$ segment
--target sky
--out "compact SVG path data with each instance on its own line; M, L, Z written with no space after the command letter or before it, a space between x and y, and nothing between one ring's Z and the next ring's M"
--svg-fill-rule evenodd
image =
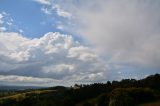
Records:
M55 86L59 85L70 86L76 83L81 84L104 82L115 80L120 80L128 78L140 79L156 73L160 73L160 17L160 0L118 0L51 0L0 0L0 84L4 85L35 86Z

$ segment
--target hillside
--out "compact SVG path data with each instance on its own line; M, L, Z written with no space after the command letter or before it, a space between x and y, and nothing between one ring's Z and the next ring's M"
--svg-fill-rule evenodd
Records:
M154 104L158 103L154 101L160 101L160 74L156 74L154 75L148 76L147 78L139 80L131 79L124 79L120 81L111 81L113 82L108 81L107 83L97 83L86 85L77 85L76 83L74 87L69 87L69 88L58 86L60 87L54 87L39 89L32 89L28 90L14 91L10 90L5 92L3 91L0 92L1 93L0 100L0 106L29 106L27 105L34 106L138 106L136 105L145 106L151 106L150 103ZM4 95L2 94L5 93Z

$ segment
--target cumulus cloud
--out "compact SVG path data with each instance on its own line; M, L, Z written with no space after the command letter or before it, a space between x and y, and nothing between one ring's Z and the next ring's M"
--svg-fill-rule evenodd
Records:
M74 26L74 32L78 32L78 35L82 36L86 42L88 42L95 47L95 51L103 55L105 60L109 63L109 68L106 64L91 48L83 45L73 39L72 36L59 34L60 33L49 33L40 38L36 38L32 39L27 38L15 33L0 33L0 73L4 78L8 76L9 78L13 75L17 77L28 77L44 79L47 78L54 80L62 81L77 82L97 82L103 81L110 78L109 76L113 76L112 78L116 79L118 75L121 79L130 76L141 77L144 73L148 74L152 74L151 70L156 69L160 69L160 46L160 30L159 32L160 24L159 26L160 20L159 7L160 3L159 0L150 1L148 0L133 0L135 1L125 0L118 1L110 0L87 0L83 1L77 0L60 0L56 1L50 0L35 0L39 3L43 4L41 9L44 13L48 15L53 14L50 16L57 14L61 20L62 18L61 23L58 23L57 28L63 30L67 28L68 32L72 33L73 29L67 24L63 24L66 22L78 26ZM152 72L160 72L156 70ZM66 21L65 18L70 20ZM141 72L138 70L144 70Z
M17 78L23 76L24 78L21 79L25 79L29 78L29 81L35 78L48 78L53 80L73 82L84 82L87 80L88 82L95 81L100 81L105 78L107 78L105 76L107 72L107 67L105 63L100 59L98 55L95 54L91 48L82 45L78 42L73 39L72 36L68 35L64 35L59 33L53 33L51 32L44 35L43 37L39 38L30 39L16 33L12 33L2 32L0 34L0 76L1 74L0 79L11 78L10 76L15 75L13 76ZM18 80L19 82L19 79L15 79ZM97 77L100 76L102 77Z

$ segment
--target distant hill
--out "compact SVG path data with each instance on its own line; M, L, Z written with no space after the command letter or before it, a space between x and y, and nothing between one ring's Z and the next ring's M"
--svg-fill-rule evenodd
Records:
M18 86L4 85L0 85L0 90L23 90L30 89L34 89L47 88L45 87L32 86Z

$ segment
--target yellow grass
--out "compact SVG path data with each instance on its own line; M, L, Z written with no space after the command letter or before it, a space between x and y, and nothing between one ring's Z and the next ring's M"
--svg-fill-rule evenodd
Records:
M55 92L57 90L35 90L33 91L32 91L24 93L19 93L11 96L1 97L0 100L9 99L14 99L18 100L23 99L25 98L26 94L40 94L52 92Z

